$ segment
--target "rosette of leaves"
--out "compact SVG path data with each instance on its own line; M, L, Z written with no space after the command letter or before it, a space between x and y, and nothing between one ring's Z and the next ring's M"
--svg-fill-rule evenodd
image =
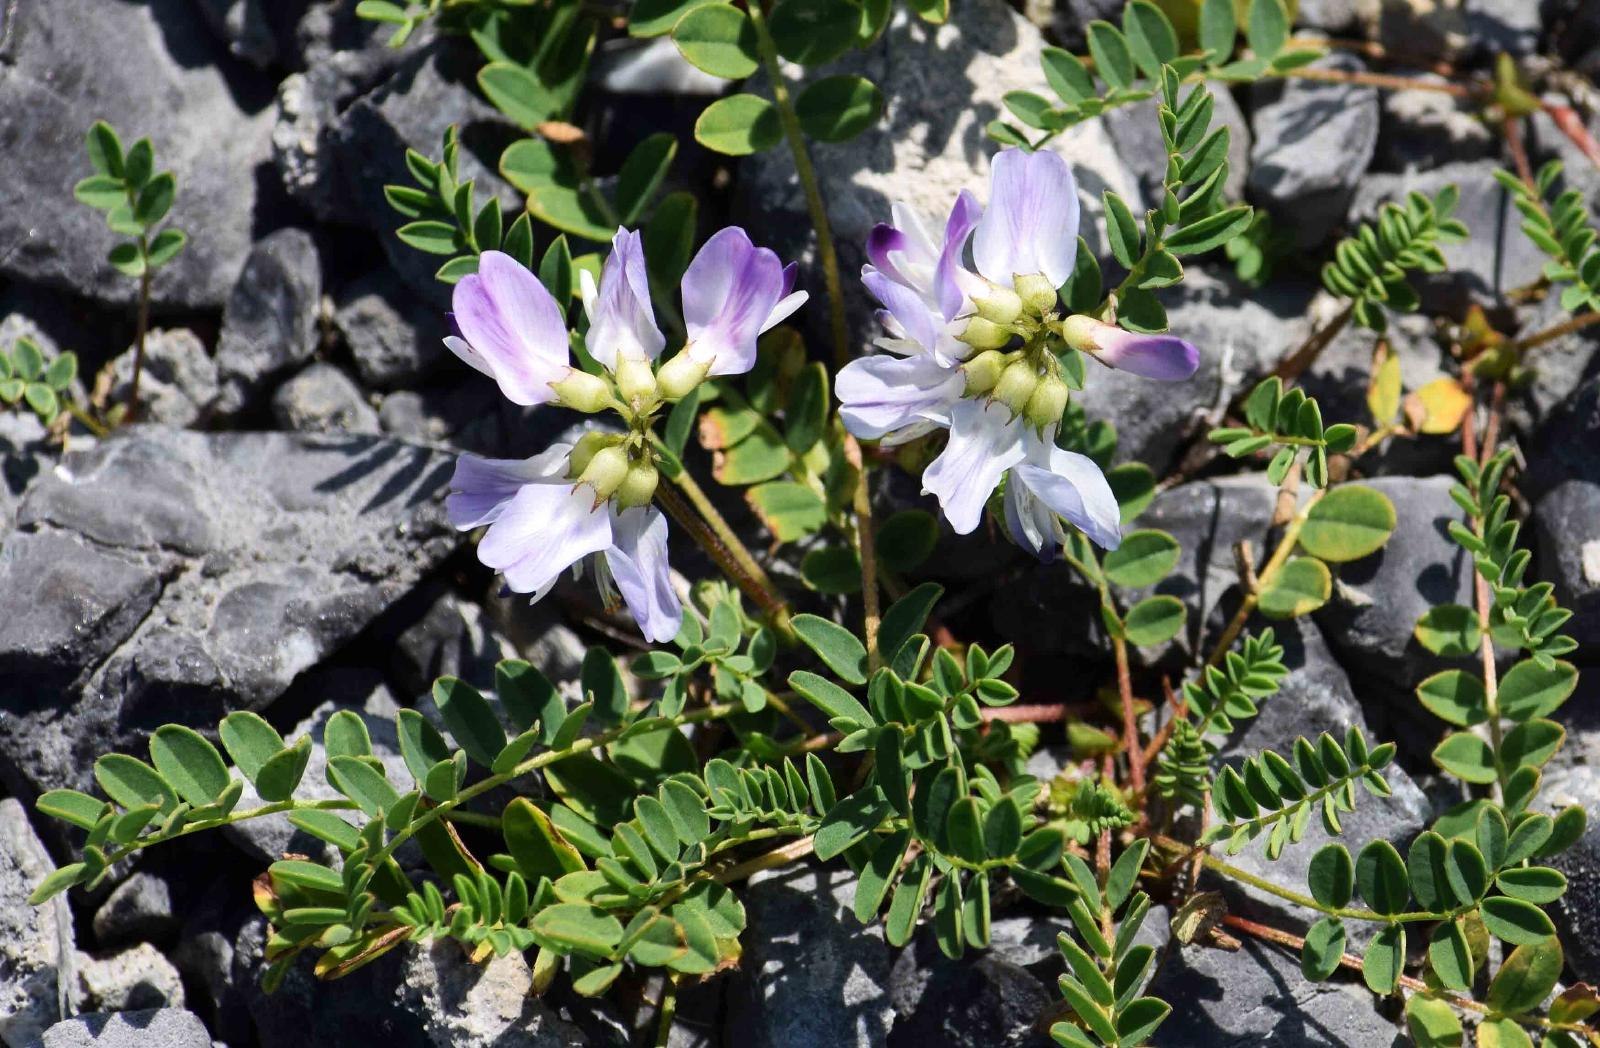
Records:
M1355 234L1336 243L1333 259L1323 266L1322 284L1332 293L1349 300L1352 319L1359 325L1381 333L1387 329L1387 310L1408 312L1417 308L1419 300L1407 277L1410 270L1436 274L1449 268L1437 245L1463 241L1469 234L1466 225L1451 216L1459 200L1459 190L1453 183L1442 188L1432 200L1415 191L1408 193L1405 204L1387 203L1376 221L1361 224Z
M1244 24L1240 26L1234 0L1205 0L1198 21L1198 49L1187 53L1181 49L1179 36L1163 9L1148 0L1134 0L1124 8L1121 28L1105 20L1091 21L1086 29L1090 62L1057 47L1045 47L1041 58L1045 76L1058 101L1054 102L1033 92L1013 91L1004 98L1007 107L1018 122L1045 133L1032 139L1015 125L997 119L988 125L991 136L1002 142L1037 147L1071 125L1096 117L1109 109L1147 99L1159 89L1166 68L1183 84L1213 79L1227 83L1248 82L1284 73L1312 62L1323 53L1320 49L1289 47L1291 20L1282 0L1250 0L1244 7ZM1251 55L1235 60L1241 29Z
M169 171L156 173L153 146L149 138L142 138L125 150L115 130L103 121L96 121L87 134L87 152L95 173L75 184L74 196L81 202L105 213L106 223L112 232L133 238L114 245L107 258L121 273L140 279L146 289L153 271L173 259L184 247L188 238L181 229L161 227L176 198L176 177Z
M77 372L77 359L75 353L63 352L46 364L44 355L32 338L20 337L9 353L0 352L0 402L12 405L24 404L48 427L66 410L65 398Z

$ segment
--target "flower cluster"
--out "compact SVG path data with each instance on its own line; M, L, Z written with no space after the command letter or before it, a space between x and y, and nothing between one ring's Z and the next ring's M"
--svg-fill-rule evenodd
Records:
M1074 176L1059 154L1009 148L992 161L989 205L984 210L967 190L960 193L938 241L910 207L895 205L893 226L879 225L870 236L861 279L883 307L878 315L889 335L877 342L887 352L847 364L836 380L843 422L855 436L897 445L942 428L948 431L947 445L924 472L924 488L938 497L946 517L960 534L974 531L992 494L1004 483L1004 517L1013 540L1036 555L1049 558L1063 541L1062 519L1082 529L1097 545L1114 549L1120 540L1119 508L1101 469L1086 456L1056 447L1055 436L1072 390L1061 363L1063 353L1085 352L1104 364L1157 380L1181 380L1193 375L1199 360L1194 346L1176 337L1132 334L1091 315L1060 315L1058 290L1073 274L1080 216Z
M589 413L613 409L624 421L624 432L590 431L574 444L557 444L527 460L493 460L465 453L458 461L447 501L448 516L459 530L489 526L477 550L483 564L502 573L510 590L542 598L565 569L589 563L608 602L618 591L647 639L658 643L673 638L683 615L667 566L667 520L652 503L660 477L649 428L658 408L689 393L707 377L745 373L755 362L758 336L802 305L807 293L793 291L794 267L785 268L772 251L755 246L741 228L726 228L710 238L685 271L681 288L687 341L678 354L656 368L667 340L655 322L640 234L619 228L597 286L586 272L581 276L581 294L588 325L582 344L603 373L591 373L574 366L565 311L531 272L505 253L483 252L476 272L457 283L452 302L457 333L444 341L461 360L494 379L507 399L519 405L556 404Z

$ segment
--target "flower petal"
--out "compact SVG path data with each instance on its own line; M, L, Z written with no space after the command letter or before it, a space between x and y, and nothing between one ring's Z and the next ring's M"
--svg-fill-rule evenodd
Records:
M1014 472L1006 487L1004 507L1008 531L1016 543L1043 561L1052 560L1058 543L1058 527L1054 512L1033 495L1029 488L1018 480Z
M893 280L869 266L864 266L861 281L896 320L903 335L917 342L928 352L934 352L939 343L939 333L943 325L942 318L936 316L925 301L912 289Z
M469 364L494 377L505 397L520 406L544 403L554 398L550 383L559 379L569 367L568 337L564 314L536 276L507 254L493 250L480 255L478 271L459 280L452 294L454 321L460 328L464 347L446 339L446 345Z
M646 638L653 643L664 643L676 636L682 620L682 607L672 587L667 555L668 524L662 513L653 507L637 507L623 511L611 510L612 545L605 553L606 563L630 611Z
M538 455L523 460L489 459L470 454L459 455L449 487L446 503L447 514L453 526L460 530L469 530L497 520L507 504L524 485L559 478L567 469L572 445L562 443L553 445Z
M769 313L762 325L759 333L764 333L783 321L797 310L809 299L809 294L806 290L792 292L779 300Z
M1195 346L1177 336L1137 334L1112 325L1105 325L1103 329L1097 327L1094 338L1096 356L1103 364L1147 378L1163 381L1181 381L1192 377L1198 368L1199 354Z
M534 483L524 485L503 508L478 545L478 558L483 564L504 574L507 585L513 592L541 594L557 579L561 572L586 556L606 549L613 541L609 514L604 507L595 507L592 489L564 483Z
M1023 460L1022 424L1000 403L963 399L952 408L949 443L923 474L923 488L938 497L945 515L957 533L971 533L981 520L985 503L1007 469Z
M665 346L665 338L656 326L650 299L647 272L641 237L638 232L619 228L613 240L613 249L603 266L599 290L591 311L591 326L584 342L591 355L606 368L615 370L618 359L654 360Z
M1048 150L1030 153L1013 146L994 156L991 167L990 201L974 233L973 253L979 272L992 282L1011 288L1015 275L1043 274L1059 288L1072 274L1080 216L1075 181L1064 158Z
M840 415L847 429L861 439L881 439L888 444L901 443L936 427L929 415L944 415L961 395L966 380L959 370L941 367L928 353L906 357L870 356L851 361L837 375L834 388L841 403Z
M900 230L886 223L877 223L869 233L866 243L866 252L870 265L897 283L909 285L908 280L895 263L894 256L905 251L908 243L906 235Z
M947 221L943 247L936 267L933 290L940 310L946 320L951 320L964 311L966 299L956 273L963 268L963 258L967 242L982 217L982 209L971 191L962 189Z
M754 245L743 229L728 226L710 238L693 259L683 277L682 290L688 347L695 358L709 364L709 376L742 374L754 366L757 338L785 294L786 271L774 252Z
M1079 528L1097 545L1108 550L1116 549L1120 543L1120 508L1100 467L1086 456L1051 446L1029 454L1028 461L1015 467L1012 472L1012 482L1024 485L1030 494L1054 512Z

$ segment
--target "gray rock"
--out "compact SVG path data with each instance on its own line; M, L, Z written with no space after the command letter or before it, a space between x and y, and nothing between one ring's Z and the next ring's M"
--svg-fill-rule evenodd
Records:
M1251 125L1254 133L1249 180L1250 196L1271 211L1281 227L1293 233L1297 247L1304 249L1319 245L1345 218L1353 196L1374 155L1379 127L1377 90L1359 85L1292 80L1258 85ZM1314 63L1323 68L1362 69L1363 63L1348 54L1335 54Z
M987 201L988 158L996 149L983 130L990 120L1007 115L1001 98L1013 89L1050 93L1040 66L1040 31L1000 0L973 0L952 6L948 23L932 27L906 10L897 10L881 39L865 52L854 54L811 75L862 74L879 86L886 98L885 117L866 132L844 143L812 143L812 154L839 253L856 352L864 351L879 332L870 298L855 276L864 260L864 242L874 224L890 220L890 203L904 201L941 227L960 190L969 189ZM791 158L775 150L755 154L741 164L739 210L757 224L759 241L803 265L802 284L819 297L823 283L814 256L813 234ZM1102 192L1109 188L1124 196L1137 213L1142 208L1137 180L1120 159L1100 122L1087 120L1059 136L1050 145L1073 164L1083 211L1083 235L1096 251L1104 247ZM819 334L825 331L827 311L819 300L805 317Z
M1090 417L1107 419L1116 426L1118 438L1116 461L1142 461L1161 475L1187 436L1203 435L1223 409L1310 334L1304 318L1310 293L1292 284L1252 290L1216 274L1192 266L1184 283L1163 296L1171 332L1194 343L1200 350L1200 371L1183 383L1158 382L1123 371L1090 365L1081 401Z
M1099 19L1119 24L1124 7L1122 0L1039 0L1026 6L1027 12L1034 23L1051 29L1063 46L1081 55L1086 49L1086 30L1090 22Z
M448 355L441 341L449 329L444 317L403 287L388 269L375 271L346 288L338 298L334 320L351 352L362 381L369 386L384 389L402 387L424 376Z
M331 152L349 212L347 219L376 233L397 276L425 301L441 309L449 302L448 287L434 278L442 258L419 252L397 239L392 232L406 220L389 205L382 188L387 184L413 185L403 154L409 147L437 160L445 131L451 124L461 127L460 178L475 180L477 204L498 196L505 214L520 213L525 201L496 175L499 155L516 134L493 107L477 94L473 79L482 62L476 48L463 41L439 41L416 50L381 86L350 105L324 139L321 149Z
M1304 27L1337 34L1370 35L1367 30L1375 25L1381 0L1299 0L1296 24Z
M1524 493L1536 499L1566 481L1576 479L1600 485L1600 457L1592 453L1600 438L1600 376L1591 376L1555 407L1534 433L1526 449L1527 470L1520 485Z
M53 447L48 430L31 411L0 411L0 541L14 526L16 510L22 493L34 479L54 466L57 448Z
M77 992L73 966L73 918L65 895L59 895L43 906L34 907L26 900L40 882L57 869L29 823L23 804L13 798L0 800L0 1043L12 1048L28 1044L76 1006Z
M376 410L367 402L361 389L337 367L323 362L314 362L279 388L273 396L272 405L274 417L282 428L309 433L379 433L381 428Z
M1043 1048L1054 1042L1038 1026L1038 1020L1060 999L1053 989L1022 967L987 952L970 952L959 961L950 961L924 936L896 959L890 984L899 1018L887 1043L894 1048L920 1048L934 1044L956 1048Z
M181 428L192 426L207 413L219 395L217 366L198 337L192 331L181 329L155 329L147 333L139 393L139 420ZM126 403L130 392L136 348L131 347L113 362L113 384L108 403Z
M1436 604L1473 605L1473 572L1471 558L1447 535L1447 524L1464 516L1448 494L1453 481L1448 475L1423 478L1383 477L1363 482L1386 495L1395 507L1398 522L1385 548L1369 557L1336 566L1333 598L1313 616L1344 665L1351 671L1369 709L1404 710L1415 706L1412 690L1423 678L1442 668L1441 660L1415 642L1413 630L1421 616Z
M1377 163L1384 168L1393 170L1424 169L1455 161L1471 161L1490 156L1495 151L1495 137L1471 109L1452 96L1438 91L1414 89L1384 93L1382 97L1383 118L1377 146ZM1427 73L1419 79L1442 83L1442 78Z
M1536 557L1536 579L1553 582L1555 601L1574 614L1562 631L1590 649L1600 645L1600 485L1582 480L1572 480L1561 484L1540 499L1535 508L1531 541Z
M1600 374L1600 338L1591 327L1561 337L1536 347L1524 356L1524 362L1530 374L1527 380L1518 384L1507 403L1507 420L1523 434L1532 435L1582 386ZM1572 314L1561 308L1558 293L1552 293L1541 301L1518 310L1518 335L1523 338L1544 331L1571 318Z
M1394 1021L1379 1013L1374 996L1357 980L1340 973L1326 983L1309 983L1301 973L1298 956L1277 946L1246 938L1238 951L1202 946L1189 946L1173 951L1144 992L1169 1002L1174 1010L1149 1042L1157 1048L1218 1048L1249 1045L1267 1048L1305 1048L1311 1045L1380 1047L1404 1044Z
M296 677L352 637L457 547L460 539L444 518L441 495L452 467L448 456L398 442L364 437L322 438L275 433L195 433L137 426L66 462L31 487L19 510L17 529L0 548L0 761L8 786L25 793L58 786L86 786L94 758L112 749L139 749L148 730L174 718L209 730L230 709L264 707Z
M1324 731L1343 744L1348 728L1357 726L1372 746L1393 737L1381 726L1370 726L1345 671L1334 658L1316 625L1304 619L1274 624L1275 633L1285 649L1284 662L1290 671L1277 694L1260 702L1260 715L1242 722L1219 754L1223 761L1236 762L1269 749L1291 759L1294 740L1303 736L1314 742ZM1432 814L1427 798L1397 762L1381 772L1393 791L1388 798L1375 797L1359 786L1355 810L1341 815L1342 835L1330 837L1315 814L1301 842L1287 847L1276 861L1266 859L1264 839L1249 844L1229 862L1272 882L1302 890L1313 854L1330 840L1340 840L1354 853L1371 840L1388 840L1404 854L1413 838L1428 827ZM1259 902L1298 916L1304 914L1273 896L1243 885L1239 890Z
M318 800L332 800L342 797L327 778L328 758L322 739L328 722L337 711L352 710L362 716L371 738L373 751L391 782L406 783L412 779L400 752L395 719L400 706L376 672L321 668L307 674L306 689L310 694L331 696L284 736L289 744L309 736L314 742L296 797ZM340 857L336 848L292 826L286 815L278 814L226 826L224 833L247 854L260 863L271 863L290 853L307 854L334 861ZM246 783L240 806L251 807L262 803L252 785ZM343 814L355 824L365 824L366 818L357 811Z
M547 1003L531 993L531 972L523 956L511 955L474 966L454 941L401 948L333 984L314 978L309 962L291 968L279 990L269 997L251 985L250 1010L262 1048L298 1048L308 1043L329 1048L365 1048L377 1042L395 1048L580 1048L588 1043L577 1028L559 1018ZM259 962L259 946L241 941L239 961Z
M117 886L95 912L92 924L96 939L102 947L111 947L141 941L159 941L167 939L177 930L179 919L175 910L172 891L166 878L140 869Z
M321 290L321 269L316 247L310 233L289 227L264 238L252 250L227 303L217 353L217 364L222 390L217 407L230 415L244 409L269 378L309 358L316 349Z
M1538 4L1527 3L1523 0L1466 0L1464 6L1468 34L1478 52L1489 55L1507 53L1517 56L1531 55L1537 49L1542 28Z
M179 188L170 223L192 234L187 248L156 274L151 294L158 306L211 309L225 301L258 229L276 224L257 195L256 168L267 160L270 122L259 110L268 88L225 73L226 58L195 14L191 0L104 4L95 0L50 0L9 5L0 48L0 112L28 116L8 121L3 152L9 161L0 175L0 275L70 290L98 302L126 305L135 301L139 283L116 271L105 258L115 240L99 213L72 200L72 185L91 173L82 137L94 119L104 119L124 135L127 146L143 135L153 140L158 169L174 171Z
M107 957L93 957L80 951L76 955L77 975L85 1006L97 1011L116 1012L160 1008L182 1008L186 1004L180 973L163 954L148 943L141 944Z
M1446 164L1427 171L1395 175L1374 173L1362 180L1350 208L1351 222L1375 219L1383 202L1403 201L1407 193L1417 190L1432 199L1446 184L1456 184L1461 194L1454 216L1467 225L1470 235L1465 241L1440 246L1449 268L1445 273L1433 275L1413 274L1411 281L1421 297L1423 313L1447 313L1460 317L1471 304L1497 305L1505 291L1537 281L1546 258L1520 231L1521 218L1491 174L1500 165L1493 159Z
M1579 980L1590 982L1600 979L1600 824L1594 816L1600 801L1600 745L1596 745L1594 715L1589 712L1582 747L1570 742L1546 770L1546 778L1540 796L1540 807L1553 811L1572 804L1580 805L1589 816L1584 833L1573 848L1543 861L1565 873L1568 881L1567 893L1546 909L1556 925L1570 969ZM1597 696L1591 683L1574 697L1562 714L1569 714L1573 706L1587 698L1590 711ZM1588 760L1580 762L1569 751L1581 748Z
M1156 101L1152 99L1143 102L1112 108L1102 118L1118 154L1137 176L1145 200L1160 200L1168 159L1158 120ZM1251 148L1251 128L1228 86L1214 83L1207 86L1214 101L1212 127L1227 127L1230 134L1228 154L1229 173L1224 193L1231 200L1241 198L1244 194L1249 173Z
M278 58L278 41L269 17L266 0L198 0L201 14L214 33L225 43L232 54L259 68L266 68Z
M723 93L726 82L705 72L688 62L668 37L652 39L612 39L602 43L594 59L589 75L591 84L603 91L621 95L638 95L717 96Z
M436 678L447 675L460 678L482 690L492 690L494 686L494 666L501 660L520 657L515 646L490 623L481 606L460 600L452 593L444 593L419 620L401 633L395 642L395 668L399 679L411 693L425 693ZM551 679L559 680L562 667L550 665L558 674ZM547 664L563 661L546 659ZM556 629L566 628L551 622Z
M728 1042L763 1048L884 1045L895 1015L889 996L890 954L879 925L861 926L852 915L853 880L848 869L807 866L760 872L751 878L744 899L747 914L746 951L731 992L731 1013L727 1030Z
M39 1048L212 1048L212 1040L204 1025L197 1016L180 1008L161 1008L152 1010L82 1015L53 1025L35 1045Z

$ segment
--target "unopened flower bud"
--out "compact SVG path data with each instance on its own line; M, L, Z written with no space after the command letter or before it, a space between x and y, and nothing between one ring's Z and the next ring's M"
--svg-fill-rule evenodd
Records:
M568 476L575 478L581 475L588 466L596 453L605 447L619 443L621 438L614 434L600 431L589 431L578 438L569 457L569 469Z
M578 479L578 483L588 485L595 491L597 501L610 497L624 481L630 468L627 452L619 445L610 445L595 452Z
M1009 327L1020 317L1025 302L1015 291L997 284L989 283L980 294L973 297L973 303L979 316L1003 327Z
M981 395L993 389L1000 378L1006 364L1006 354L996 350L987 350L974 356L963 364L962 369L966 379L965 394L971 396Z
M1010 408L1015 415L1025 410L1038 384L1038 376L1033 367L1025 361L1018 360L1009 365L1002 374L993 391L993 397Z
M1019 298L1031 312L1040 315L1048 313L1056 307L1058 298L1057 290L1043 274L1033 274L1014 277L1014 285Z
M1070 387L1059 377L1052 375L1041 379L1026 405L1024 413L1029 424L1038 429L1058 424L1070 398Z
M1084 352L1097 352L1096 337L1098 332L1110 326L1092 317L1081 314L1074 314L1065 318L1060 324L1060 333L1064 341L1072 348Z
M653 498L658 484L659 476L657 468L648 461L640 461L632 465L621 484L616 490L613 497L620 508L625 509L648 505Z
M658 385L649 361L636 358L620 357L616 363L615 376L619 393L625 403L636 408L652 405L658 398Z
M612 398L606 382L597 376L573 368L560 380L551 384L561 405L585 413L598 412L610 404Z
M974 316L959 337L961 341L977 349L997 349L1006 345L1011 339L1013 334L1010 328L1002 326L980 316Z
M677 400L687 395L703 382L709 369L710 362L699 360L692 356L687 347L662 366L656 377L656 382L662 397L671 400Z

